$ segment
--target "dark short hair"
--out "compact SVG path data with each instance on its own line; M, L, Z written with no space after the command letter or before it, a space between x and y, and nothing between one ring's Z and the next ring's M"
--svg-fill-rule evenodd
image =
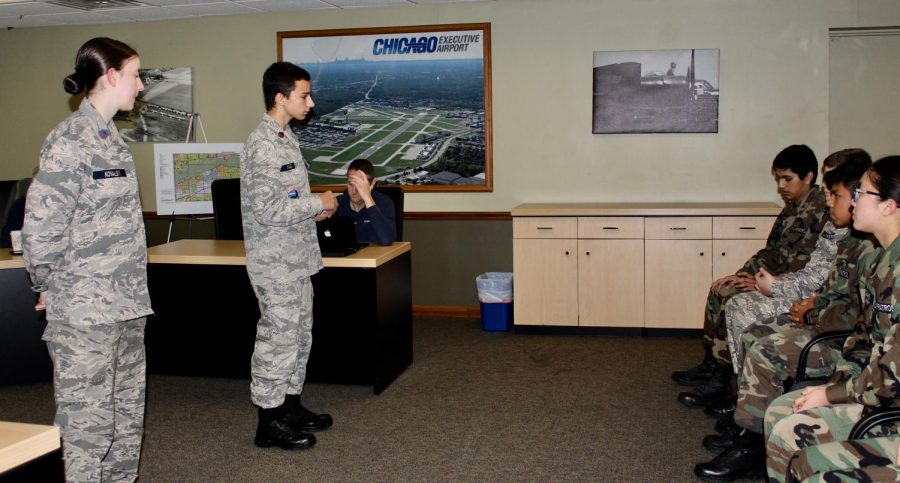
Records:
M358 158L351 162L347 169L348 173L351 170L357 170L362 172L366 174L367 178L370 183L374 178L374 169L372 163L368 159L362 158Z
M294 64L286 62L277 62L270 65L264 73L262 84L265 107L267 111L274 108L276 95L280 93L285 97L289 97L295 86L296 81L304 80L310 81L310 74L304 69Z
M65 77L63 81L63 86L66 92L74 95L84 91L89 95L94 88L98 79L111 68L121 70L128 59L138 56L137 52L130 46L120 41L104 37L98 37L89 40L83 44L76 55L75 66L75 72Z
M847 162L863 162L868 166L872 164L871 156L865 150L858 148L850 148L837 151L831 154L822 161L823 168L829 169L833 169Z
M847 190L852 191L859 187L860 179L871 166L871 161L866 155L866 159L859 159L847 160L833 169L830 170L823 175L823 181L828 189L832 189L834 185L839 183L844 185Z
M867 175L883 200L892 199L900 205L900 156L894 155L882 158L874 163L867 172Z
M812 179L811 184L815 184L817 177L818 165L816 157L813 151L807 145L791 145L779 152L773 161L772 166L772 171L779 169L783 170L787 169L797 174L800 178L804 178L810 173L812 173Z

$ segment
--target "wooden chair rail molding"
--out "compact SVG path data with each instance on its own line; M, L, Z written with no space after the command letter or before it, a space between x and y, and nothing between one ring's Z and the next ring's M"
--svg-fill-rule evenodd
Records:
M405 212L403 216L403 220L430 221L508 221L512 220L510 212ZM161 215L151 212L144 212L143 216L145 220L169 220L172 215ZM212 214L198 216L195 220L212 220ZM176 217L180 219L183 217Z

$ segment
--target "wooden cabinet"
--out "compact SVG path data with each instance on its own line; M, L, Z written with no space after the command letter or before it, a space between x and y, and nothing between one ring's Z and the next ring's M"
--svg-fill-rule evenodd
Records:
M763 245L780 207L767 203L735 203L731 204L668 204L646 205L604 204L526 204L513 209L513 251L515 325L560 326L679 328L701 328L704 304L711 281L723 275L733 273Z
M643 271L643 239L644 227L641 218L607 217L578 217L578 313L580 326L609 327L626 327L641 326L643 319L644 276Z
M523 325L545 325L578 326L578 304L577 239L514 239L514 296L515 306L516 322Z
M749 258L765 245L766 239L774 221L773 217L734 217L713 217L713 246L712 250L713 266L713 280L735 273Z
M662 328L696 328L699 320L702 328L703 305L709 288L712 268L712 258L710 253L712 246L712 217L661 217L657 218L644 218L647 229L645 244L645 327Z
M520 325L629 327L643 325L643 219L606 218L549 217L545 219L516 219L513 224L514 242L514 300L516 323Z

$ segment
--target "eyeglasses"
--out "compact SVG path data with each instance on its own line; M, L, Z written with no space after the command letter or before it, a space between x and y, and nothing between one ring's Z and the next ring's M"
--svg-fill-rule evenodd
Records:
M867 194L875 196L882 200L883 196L880 193L866 190L859 189L855 189L852 194L852 200L854 203L858 201L859 197L863 194Z

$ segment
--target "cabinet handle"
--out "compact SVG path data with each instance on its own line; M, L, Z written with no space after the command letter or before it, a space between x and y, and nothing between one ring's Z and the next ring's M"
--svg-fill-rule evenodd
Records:
M603 230L619 230L619 227L611 226L605 226L604 225Z
M538 230L551 230L554 228L550 227L537 227Z
M588 252L587 250L586 255L588 255L589 257L590 253L589 250Z
M670 227L670 230L675 231L684 231L688 229L685 227Z
M757 227L753 227L743 226L738 229L743 230L755 230L756 228Z
M700 256L704 256L704 252L700 252Z
M569 251L565 251L565 255L569 255Z
M721 254L722 256L726 256L726 252L722 252Z

